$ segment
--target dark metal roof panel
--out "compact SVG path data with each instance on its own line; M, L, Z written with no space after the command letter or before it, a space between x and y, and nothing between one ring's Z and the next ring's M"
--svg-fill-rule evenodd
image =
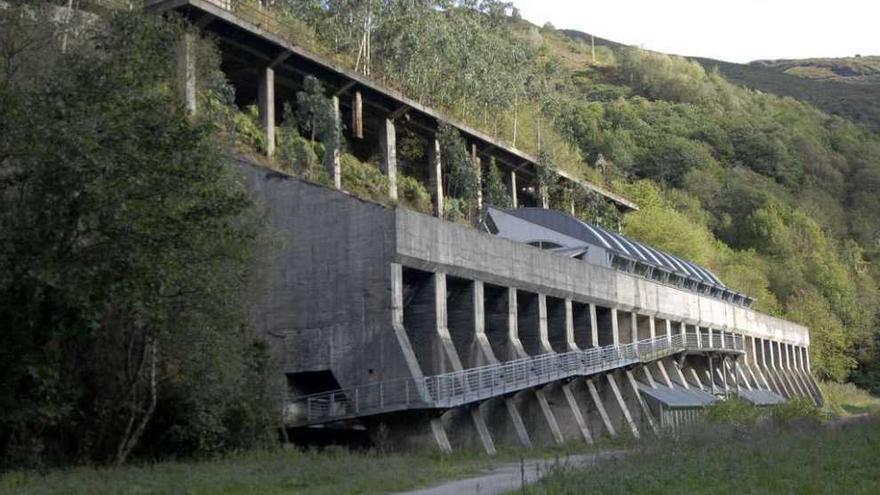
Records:
M668 408L688 408L705 407L719 400L711 394L697 389L670 388L664 385L657 384L656 388L640 383L639 384L639 390L643 395L660 403Z

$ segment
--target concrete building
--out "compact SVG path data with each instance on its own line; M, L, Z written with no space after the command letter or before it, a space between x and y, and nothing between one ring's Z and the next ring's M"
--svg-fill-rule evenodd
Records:
M485 204L479 225L471 226L360 199L344 192L337 150L329 150L327 163L336 187L317 186L243 161L240 167L251 191L289 242L274 262L254 310L254 323L274 349L290 387L284 417L294 432L330 425L355 425L398 445L435 445L443 451L475 446L491 454L502 441L528 446L577 440L592 443L598 436L641 435L664 428L682 428L698 417L703 406L733 394L760 405L801 396L822 401L809 367L809 333L807 328L751 310L752 299L731 289L705 268L548 208L534 186L538 160L301 49L221 2L201 0L163 0L147 5L154 11L175 10L215 36L239 101L258 100L270 152L282 99L289 101L307 74L320 78L335 100L338 118L352 119L349 137L362 149L380 151L390 184L388 197L396 198L396 133L403 127L433 139L440 122L456 126L467 141L475 168L489 157L504 166L516 207L505 211ZM184 42L180 51L181 94L191 112L197 112L191 43ZM435 152L425 163L436 213L443 210L442 164ZM632 202L594 185L565 176L559 176L604 197L623 212L638 208Z

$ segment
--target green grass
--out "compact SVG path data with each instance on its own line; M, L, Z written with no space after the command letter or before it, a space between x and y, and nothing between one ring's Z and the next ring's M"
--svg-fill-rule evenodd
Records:
M758 429L722 428L683 439L658 442L614 463L613 469L601 464L591 468L559 470L524 492L532 495L591 494L730 494L753 493L828 494L876 494L880 485L880 420L874 418L834 427L801 424L774 430L763 428Z
M871 395L866 391L857 387L851 383L843 384L832 382L824 382L820 384L825 401L822 411L833 417L845 417L854 415L867 413L880 414L880 399Z
M379 494L430 486L443 480L460 478L486 471L500 464L518 461L521 455L531 458L552 458L590 451L584 444L571 444L560 447L525 451L520 449L500 448L498 456L490 457L481 452L460 452L450 455L428 452L381 454L374 451L356 453L339 448L305 452L294 450L240 453L213 460L182 462L167 462L119 467L83 467L38 473L33 471L23 471L8 473L0 477L0 494L187 494L260 495L283 494L313 495Z

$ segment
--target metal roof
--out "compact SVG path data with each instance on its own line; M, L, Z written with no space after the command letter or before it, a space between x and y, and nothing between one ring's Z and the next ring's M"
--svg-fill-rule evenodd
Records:
M671 272L687 278L695 279L700 282L722 288L727 288L718 278L707 269L669 253L664 252L640 242L610 231L599 226L590 224L565 213L554 210L542 208L521 208L507 211L507 213L539 225L565 234L570 237L575 238L587 243L601 246L609 250L656 267L661 267Z
M713 403L719 399L707 392L693 388L689 389L679 388L670 388L666 385L656 384L656 388L639 382L638 386L641 393L649 398L654 400L660 403L667 408L689 408L704 407Z
M578 258L586 262L623 270L650 278L661 283L668 283L687 290L748 307L754 299L729 288L715 275L706 268L682 258L598 226L585 222L565 213L550 209L529 207L507 210L499 209L487 204L485 209L484 224L489 231L502 237L532 245L562 255Z
M754 390L740 389L738 395L745 400L755 405L772 405L786 402L785 398L771 391L765 390Z

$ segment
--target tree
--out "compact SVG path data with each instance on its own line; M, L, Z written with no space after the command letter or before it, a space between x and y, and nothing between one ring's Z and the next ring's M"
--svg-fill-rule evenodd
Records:
M122 463L144 442L166 437L167 431L150 432L160 411L165 423L184 424L188 435L204 437L211 429L233 429L232 411L244 405L258 412L262 384L242 381L259 357L248 351L254 340L246 325L248 271L260 232L249 195L213 137L214 122L189 118L174 92L174 49L184 33L180 22L128 12L111 15L106 23L68 42L66 54L58 55L56 28L50 23L27 23L44 15L23 15L22 7L12 6L0 10L0 32L22 32L35 41L22 50L0 49L6 67L20 67L0 83L0 285L0 327L4 328L0 351L0 456L8 461L87 460ZM202 46L205 64L217 63L208 46ZM199 417L220 418L213 425L199 424Z
M512 208L512 200L505 184L500 170L493 156L489 161L488 166L484 167L484 195L486 203L499 208Z

